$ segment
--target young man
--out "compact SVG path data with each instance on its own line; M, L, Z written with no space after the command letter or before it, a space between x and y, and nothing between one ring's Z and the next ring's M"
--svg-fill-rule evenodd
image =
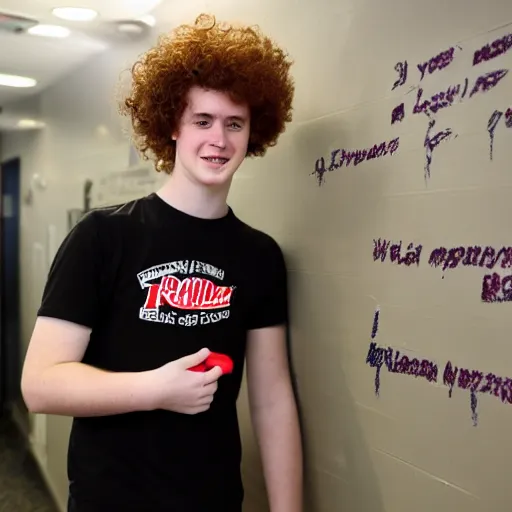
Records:
M68 463L70 485L69 512L202 512L217 508L227 512L241 512L243 492L240 470L241 448L236 405L246 360L251 415L261 452L271 512L300 512L302 508L302 459L298 419L290 380L285 339L287 316L286 269L280 248L271 237L244 224L226 203L233 175L247 156L263 155L267 147L275 144L289 118L294 90L285 53L254 29L221 27L209 17L200 16L194 26L182 26L145 54L133 68L132 94L122 102L122 113L131 116L136 142L143 156L150 152L169 179L160 191L123 205L93 210L68 234L53 262L26 358L22 381L23 396L31 412L73 416ZM224 373L218 366L198 372L190 369L204 362L211 351L228 355L235 364L232 373Z

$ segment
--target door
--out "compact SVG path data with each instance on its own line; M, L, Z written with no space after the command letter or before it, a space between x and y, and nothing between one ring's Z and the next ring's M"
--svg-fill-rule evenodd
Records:
M21 360L20 349L20 267L19 240L20 218L20 160L16 158L1 165L1 224L0 247L0 405L0 411L20 397Z

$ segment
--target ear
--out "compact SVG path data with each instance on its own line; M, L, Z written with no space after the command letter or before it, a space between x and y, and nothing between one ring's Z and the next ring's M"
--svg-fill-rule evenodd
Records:
M173 141L177 141L178 137L179 139L180 132L179 134L179 129L177 129L172 133L171 137Z

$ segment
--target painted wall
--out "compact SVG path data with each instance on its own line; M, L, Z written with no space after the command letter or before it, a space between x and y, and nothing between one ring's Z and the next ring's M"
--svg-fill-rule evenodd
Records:
M247 161L234 183L231 204L240 217L278 238L286 254L290 276L292 354L302 412L307 466L306 511L426 512L431 510L477 512L507 510L512 499L508 478L508 434L512 419L512 373L508 343L512 289L512 244L510 239L512 130L512 4L494 0L484 3L434 0L428 5L417 0L317 2L255 0L245 2L194 0L164 4L160 15L176 24L208 8L219 16L259 24L294 55L297 86L295 120L279 144L261 161ZM52 238L60 241L66 232L66 210L81 206L82 185L87 177L99 183L104 175L127 167L129 148L110 104L117 74L141 47L109 51L41 95L41 111L49 127L39 134L3 136L2 159L21 154L25 190L37 172L46 178L46 190L34 187L33 204L22 207L23 339L29 341ZM65 458L69 420L48 417L46 474L62 504L66 497ZM243 398L240 405L244 434L247 511L265 511L265 501L258 459ZM143 189L134 182L130 194Z

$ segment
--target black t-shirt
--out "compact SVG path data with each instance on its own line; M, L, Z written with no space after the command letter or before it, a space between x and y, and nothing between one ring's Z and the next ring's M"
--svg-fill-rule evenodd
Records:
M228 354L234 361L234 373L221 377L211 409L196 415L179 414L162 410L73 419L68 458L70 494L80 512L144 511L201 512L220 506L225 512L239 510L244 495L240 471L241 449L236 403L242 381L247 330L283 324L287 319L286 271L281 249L271 237L243 223L232 211L220 219L199 219L171 207L155 193L125 204L91 211L76 225L63 242L51 267L39 312L40 316L55 317L93 328L83 362L109 371L136 372L151 370L205 347L213 351Z

